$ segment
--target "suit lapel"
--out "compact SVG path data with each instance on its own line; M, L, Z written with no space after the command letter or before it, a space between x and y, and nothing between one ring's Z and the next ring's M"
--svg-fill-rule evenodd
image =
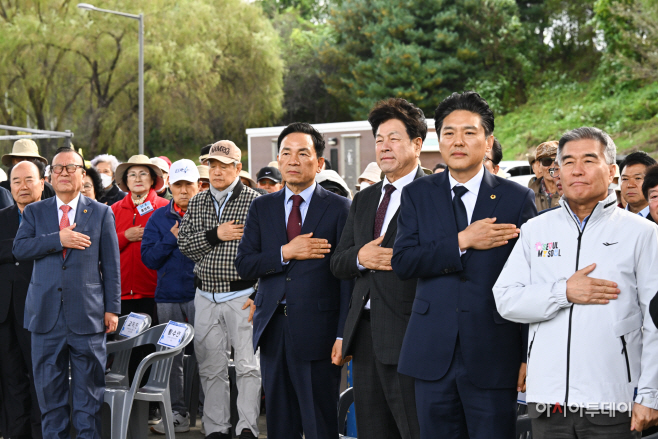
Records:
M56 200L56 196L54 196L42 201L44 204L44 214L47 219L45 222L47 229L47 233L52 233L59 232L59 220L57 204Z
M437 214L436 216L442 224L447 235L453 234L457 234L457 230L452 203L452 198L450 184L448 176L448 170L441 173L426 177L432 179L436 186L436 190L432 191L430 195L435 206Z
M499 183L494 176L485 169L481 185L478 194L471 221L471 223L487 218L493 217L492 215L501 195L497 189ZM463 261L466 262L474 252L471 248L464 256Z
M88 198L84 196L80 195L75 215L74 222L72 222L76 224L74 231L81 233L90 217L93 210L90 205L91 204ZM69 257L73 251L76 251L76 249L67 249L66 256L64 259L66 261Z
M316 228L328 206L328 202L326 200L327 192L317 183L315 190L311 198L305 218L302 227L301 234L313 233Z
M381 189L383 184L383 180L374 185L374 189L368 192L371 192L369 196L366 201L365 215L363 219L365 228L364 232L368 242L371 240L374 234L374 223L379 203L381 196Z
M271 206L271 213L269 216L273 223L273 229L277 238L278 236L280 246L287 244L287 236L285 212L285 188L272 195L273 199Z
M381 246L384 247L391 248L397 233L397 219L400 211L400 207L398 207L389 224L385 233L383 241ZM417 179L425 176L425 174L420 167L417 168L417 172L414 177L414 181ZM373 232L374 230L374 223L373 225ZM373 218L373 224L374 222L374 216Z

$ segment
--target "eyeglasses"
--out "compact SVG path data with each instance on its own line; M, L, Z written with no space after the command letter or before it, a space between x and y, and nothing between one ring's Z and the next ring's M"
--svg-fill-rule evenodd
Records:
M493 163L493 160L486 156L484 156L483 161L483 163L487 163L485 162L490 161Z
M548 167L555 161L555 157L547 157L540 159L541 166Z
M76 172L77 168L85 168L81 165L74 164L62 165L58 165L60 164L56 165L53 165L51 168L52 173L57 174L61 174L61 173L65 167L66 169L68 174L72 174Z
M93 185L91 184L84 184L82 187L84 191L88 191L93 189Z
M127 178L134 179L136 179L139 175L140 179L150 175L148 172L140 172L138 173L132 172L127 174Z
M560 167L552 167L548 169L549 174L553 177L559 176Z

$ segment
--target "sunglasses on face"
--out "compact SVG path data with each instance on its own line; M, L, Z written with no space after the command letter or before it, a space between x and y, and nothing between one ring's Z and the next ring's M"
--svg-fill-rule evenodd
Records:
M555 160L555 157L545 157L547 158L542 158L540 161L541 165L545 167L549 167Z

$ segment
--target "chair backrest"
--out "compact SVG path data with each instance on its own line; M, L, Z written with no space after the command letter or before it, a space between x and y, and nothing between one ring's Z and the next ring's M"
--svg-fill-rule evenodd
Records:
M164 323L149 329L143 333L131 339L135 341L135 346L139 346L147 344L152 344L156 346L156 352L150 354L141 361L136 371L133 381L133 387L138 386L147 368L151 366L148 382L142 388L154 391L163 391L167 388L169 381L169 377L173 361L173 357L183 350L193 339L194 335L194 329L192 325L185 323L186 328L185 333L181 342L176 348L171 348L157 344L168 324Z
M120 331L129 315L120 316L116 332L108 333L107 350L108 355L113 354L110 370L106 375L106 384L113 386L129 387L128 372L133 343L128 342L132 339L120 335ZM150 327L152 320L150 316L143 314L145 317L137 335L141 334Z
M339 398L338 409L338 430L340 434L345 434L346 424L346 419L348 411L351 406L354 402L354 397L353 388L349 387L343 392L341 394Z

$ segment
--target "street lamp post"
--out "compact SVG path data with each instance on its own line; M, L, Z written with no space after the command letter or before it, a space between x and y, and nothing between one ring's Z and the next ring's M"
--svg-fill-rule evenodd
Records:
M144 44L143 40L144 30L143 23L144 19L142 12L138 15L115 11L99 8L87 3L79 3L77 6L78 8L92 11L103 12L138 20L139 24L139 64L138 83L139 127L139 154L144 154Z

